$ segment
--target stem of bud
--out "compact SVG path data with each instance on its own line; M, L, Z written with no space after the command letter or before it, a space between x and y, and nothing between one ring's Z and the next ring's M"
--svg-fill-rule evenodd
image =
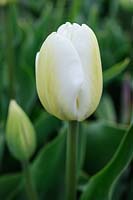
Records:
M29 164L29 162L27 161L25 161L22 163L24 176L25 182L25 186L27 194L28 199L31 200L36 200L38 199L37 195L33 182L30 169Z

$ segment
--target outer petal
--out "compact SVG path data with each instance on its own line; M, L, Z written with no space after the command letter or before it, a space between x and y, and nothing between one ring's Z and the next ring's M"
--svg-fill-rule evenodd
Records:
M79 93L81 87L84 80L84 76L80 60L78 54L69 40L63 37L56 33L52 33L46 40L43 44L40 51L38 58L37 56L36 79L37 85L37 89L41 102L48 112L56 116L61 119L66 120L78 120L78 112L77 97Z
M36 71L37 71L38 61L39 57L39 53L41 52L37 52L35 62Z
M64 37L69 39L72 43L78 54L80 58L85 77L84 84L82 84L82 87L80 91L79 98L80 105L79 116L79 120L82 120L91 115L95 110L99 102L101 96L102 90L102 72L100 55L99 48L95 35L91 29L86 25L83 24L82 26L75 24L74 24L67 23L61 26L60 26L57 32Z

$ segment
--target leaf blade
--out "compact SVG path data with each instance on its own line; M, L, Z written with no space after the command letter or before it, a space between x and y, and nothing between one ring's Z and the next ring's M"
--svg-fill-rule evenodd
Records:
M128 65L130 61L130 59L129 58L125 58L124 60L114 65L110 68L104 71L103 74L103 78L105 83L110 81L122 72Z
M117 180L121 174L128 165L132 158L133 154L133 125L132 125L123 138L116 152L111 160L101 171L91 178L84 193L82 195L80 199L83 200L96 200L94 199L101 200L109 200L111 199L113 190L112 189Z

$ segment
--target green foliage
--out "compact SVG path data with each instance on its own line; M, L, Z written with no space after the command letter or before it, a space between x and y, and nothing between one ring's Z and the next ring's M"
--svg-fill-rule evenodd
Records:
M115 122L116 120L116 114L114 105L112 100L110 96L106 94L104 94L101 100L97 110L96 111L96 115L99 119L103 119L103 120Z
M129 63L129 59L127 57L125 60L117 64L116 64L110 68L104 71L103 78L104 78L104 82L107 82L111 80L117 76L127 67Z
M33 177L35 180L36 185L39 192L40 193L46 194L51 191L53 190L51 189L55 190L56 186L59 187L60 181L62 181L64 174L65 153L65 129L63 129L57 138L52 142L42 149L41 150L38 155L35 159L32 166L32 171Z
M37 134L37 138L39 147L41 145L42 145L47 142L50 137L52 137L53 133L56 133L54 132L59 130L57 129L59 129L61 125L61 121L54 117L50 115L46 112L42 111L44 112L40 112L40 115L35 120L35 127ZM45 131L44 129L45 126Z
M4 151L5 145L5 139L3 130L0 126L0 170L2 168L2 164Z
M112 123L104 121L99 121L86 125L85 127L85 131L87 135L87 145L86 152L85 167L87 171L88 174L94 174L98 171L104 167L111 158L115 152L121 140L124 135L126 129L123 127L118 126ZM95 152L94 150L95 148Z
M12 196L13 193L16 187L18 187L18 186L20 182L20 175L18 174L15 174L11 175L5 175L1 177L0 178L0 197L3 199L7 199L11 196Z
M97 198L97 200L111 200L112 198L113 190L117 180L123 171L127 166L131 160L133 155L133 143L132 145L133 137L133 126L131 126L124 136L116 152L111 160L103 169L90 179L85 191L81 197L81 200L92 200Z
M31 166L31 169L32 177L35 183L38 192L42 198L46 195L51 195L51 198L59 199L60 193L54 197L55 196L54 192L57 190L60 191L60 187L62 187L62 180L64 184L65 156L65 144L66 128L64 127L60 132L60 133L53 141L42 148L38 153ZM22 194L23 189L24 185L23 187L22 177L20 180L20 175L10 175L6 176L6 175L0 178L0 197L6 198L4 197L10 197L14 198L17 196L23 195Z

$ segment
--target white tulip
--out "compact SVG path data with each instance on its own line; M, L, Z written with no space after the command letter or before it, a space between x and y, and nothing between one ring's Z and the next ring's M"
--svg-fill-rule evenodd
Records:
M60 119L65 120L74 120L81 121L85 119L91 115L95 110L99 103L102 91L102 72L100 55L98 43L96 37L94 33L87 25L83 24L81 26L76 23L72 24L68 22L60 26L57 31L52 33L47 37L42 46L36 57L36 77L37 91L41 102L45 109L50 113Z

